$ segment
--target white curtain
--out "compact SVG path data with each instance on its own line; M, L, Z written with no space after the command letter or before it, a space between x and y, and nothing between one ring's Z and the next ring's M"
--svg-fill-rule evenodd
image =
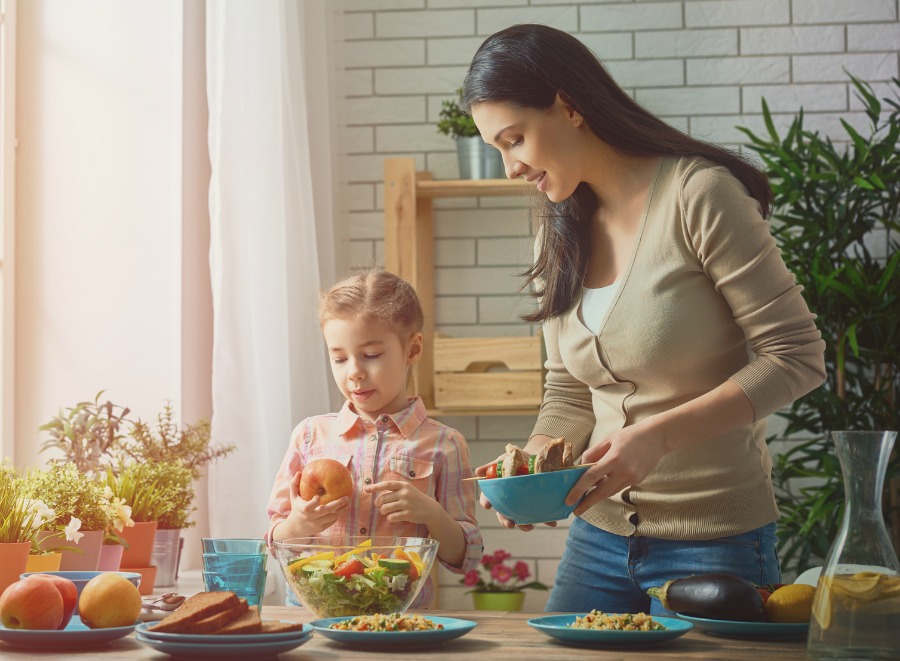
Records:
M209 106L209 143L212 174L209 195L211 231L210 262L214 312L212 435L215 443L235 443L238 452L209 467L209 530L213 537L261 537L265 530L267 497L294 425L305 417L330 411L331 378L315 313L318 291L336 278L335 252L342 234L337 231L335 130L337 65L335 56L340 4L325 0L217 0L207 3L207 87Z

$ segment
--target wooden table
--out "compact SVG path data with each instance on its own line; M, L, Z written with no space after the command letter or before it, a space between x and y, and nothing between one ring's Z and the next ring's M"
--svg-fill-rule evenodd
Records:
M450 641L441 647L407 651L368 651L349 648L314 633L308 642L296 649L279 655L280 661L344 661L403 658L415 661L437 658L449 661L534 661L591 659L608 661L625 660L661 660L760 661L765 658L786 661L807 659L805 640L774 642L760 642L710 636L694 630L684 636L656 647L632 650L585 648L564 645L527 626L527 620L542 614L531 613L486 611L438 611L417 611L424 615L457 617L478 622L478 626L463 637ZM14 647L0 641L0 657L3 661L43 659L88 659L102 661L150 659L162 661L173 658L138 643L131 635L101 648L84 651L51 651L41 652ZM305 622L316 618L297 608L278 606L263 606L263 618Z

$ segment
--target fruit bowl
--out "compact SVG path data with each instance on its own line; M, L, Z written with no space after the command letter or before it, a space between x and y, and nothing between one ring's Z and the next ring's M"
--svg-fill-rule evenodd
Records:
M373 614L402 613L410 606L426 582L437 554L438 541L426 538L388 537L344 537L336 538L320 537L316 538L297 538L274 542L275 555L290 588L300 603L320 618Z
M569 506L565 504L566 496L584 472L588 470L588 466L576 466L571 468L544 473L478 480L478 484L485 496L499 513L521 525L541 523L565 519L572 513L577 505Z

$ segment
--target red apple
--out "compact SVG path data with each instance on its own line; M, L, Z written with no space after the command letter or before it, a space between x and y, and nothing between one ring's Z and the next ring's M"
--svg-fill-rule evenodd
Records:
M48 574L32 574L28 578L37 578L50 581L56 586L63 600L63 618L58 629L65 629L74 614L78 601L78 591L73 581L58 575Z
M320 504L325 504L342 497L351 495L353 491L353 484L351 474L345 465L333 459L324 458L314 460L307 464L302 471L299 487L299 491L302 498L307 501L319 495Z
M58 628L63 618L63 599L57 587L51 582L27 577L8 586L0 596L0 620L8 629L38 629L53 630Z

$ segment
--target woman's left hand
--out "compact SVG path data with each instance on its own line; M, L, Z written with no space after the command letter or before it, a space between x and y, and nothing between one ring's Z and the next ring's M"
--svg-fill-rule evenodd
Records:
M389 522L407 522L423 524L428 524L434 513L434 508L439 506L436 501L425 494L409 483L401 481L383 481L365 487L366 493L379 493L374 502L382 516L386 516Z
M581 463L596 463L585 472L566 497L566 503L570 505L579 503L574 512L576 516L581 515L596 503L617 493L625 488L641 483L657 465L666 452L665 441L661 434L650 431L643 431L640 425L633 425L610 434L599 444L583 452Z

